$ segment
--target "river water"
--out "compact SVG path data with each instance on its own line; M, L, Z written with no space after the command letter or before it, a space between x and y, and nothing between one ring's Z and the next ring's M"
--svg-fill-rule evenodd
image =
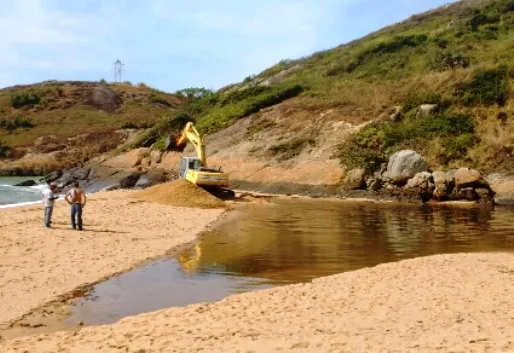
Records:
M123 317L164 308L217 300L232 294L292 283L307 282L314 278L376 265L382 263L441 253L514 251L514 209L499 207L492 211L447 207L435 208L426 206L310 200L277 200L267 205L251 205L242 207L233 212L213 230L204 234L194 246L183 251L174 259L154 262L95 286L90 296L78 300L73 307L68 323L83 321L86 325L112 323Z

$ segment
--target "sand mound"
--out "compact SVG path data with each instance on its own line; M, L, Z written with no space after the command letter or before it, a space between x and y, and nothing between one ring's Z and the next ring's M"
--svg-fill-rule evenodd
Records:
M179 179L174 181L157 185L136 193L135 197L145 201L181 207L202 208L222 208L226 206L223 201L215 197L208 192L197 186L183 179Z

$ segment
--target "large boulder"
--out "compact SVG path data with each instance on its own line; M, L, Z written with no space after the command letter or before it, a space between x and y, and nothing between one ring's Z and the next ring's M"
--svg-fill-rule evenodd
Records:
M123 100L120 94L103 85L99 85L101 86L94 87L87 98L86 97L85 103L94 107L98 109L109 113L113 113L120 107L123 102Z
M487 182L483 178L480 172L476 170L467 168L459 168L455 173L455 183L458 188L462 188L470 186L478 186L487 185Z
M364 169L360 168L356 169L349 170L345 177L343 181L343 186L345 189L352 190L358 190L363 189L366 187L365 180L365 175L366 173Z
M387 176L390 181L395 184L402 184L406 182L417 174L428 170L428 164L422 156L416 152L411 150L403 150L398 152L397 152L390 157L387 167Z

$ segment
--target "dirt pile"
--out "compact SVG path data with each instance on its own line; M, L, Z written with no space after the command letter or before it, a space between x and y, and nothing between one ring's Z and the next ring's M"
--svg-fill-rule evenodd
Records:
M224 208L225 206L223 201L215 197L208 192L197 186L183 179L179 179L168 183L157 185L136 193L134 197L144 201L157 203L181 207L202 208L206 209L211 208Z

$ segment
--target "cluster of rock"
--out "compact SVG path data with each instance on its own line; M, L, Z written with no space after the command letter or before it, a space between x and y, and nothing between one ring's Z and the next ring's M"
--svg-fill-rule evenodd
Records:
M397 196L408 196L419 199L425 202L432 200L439 202L445 201L462 200L474 201L486 205L493 205L495 194L488 183L479 171L467 168L454 169L446 172L440 171L431 171L425 159L419 154L411 150L403 150L392 155L387 164L383 164L380 170L371 175L367 175L365 169L353 169L348 172L343 184L346 189L365 189L371 191L385 193Z

